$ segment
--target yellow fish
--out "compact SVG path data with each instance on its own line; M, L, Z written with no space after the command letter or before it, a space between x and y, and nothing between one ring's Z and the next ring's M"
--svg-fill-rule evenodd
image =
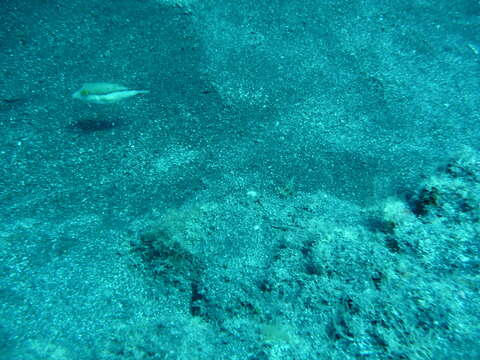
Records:
M122 85L111 83L97 82L99 83L86 83L77 91L71 96L74 98L91 103L100 104L109 104L118 102L136 95L149 93L149 90L131 90Z

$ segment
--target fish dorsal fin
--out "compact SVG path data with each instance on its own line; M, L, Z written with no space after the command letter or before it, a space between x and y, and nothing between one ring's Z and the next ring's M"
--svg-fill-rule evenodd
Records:
M81 89L79 90L81 94L102 95L118 91L123 91L128 89L124 86L119 84L100 82L96 82L98 83L84 83Z

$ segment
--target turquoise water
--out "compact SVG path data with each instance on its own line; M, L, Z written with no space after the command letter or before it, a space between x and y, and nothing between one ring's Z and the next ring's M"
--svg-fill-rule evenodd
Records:
M204 359L253 360L365 359L369 360L480 359L480 207L480 96L480 6L477 1L363 1L230 1L194 0L46 1L4 0L0 14L0 132L0 360Z

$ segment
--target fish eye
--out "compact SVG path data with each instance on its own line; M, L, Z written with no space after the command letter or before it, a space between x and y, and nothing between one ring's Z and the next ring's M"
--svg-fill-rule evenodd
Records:
M80 91L80 94L83 96L87 96L89 95L89 91L85 89L84 89Z

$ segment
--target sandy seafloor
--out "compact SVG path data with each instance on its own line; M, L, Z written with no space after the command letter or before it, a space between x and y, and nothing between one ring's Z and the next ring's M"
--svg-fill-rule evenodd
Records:
M91 0L3 0L0 15L0 360L271 360L362 359L367 360L480 359L480 3L472 0L411 1L389 0L335 1ZM150 92L114 104L102 105L78 101L70 96L87 82L110 82Z

